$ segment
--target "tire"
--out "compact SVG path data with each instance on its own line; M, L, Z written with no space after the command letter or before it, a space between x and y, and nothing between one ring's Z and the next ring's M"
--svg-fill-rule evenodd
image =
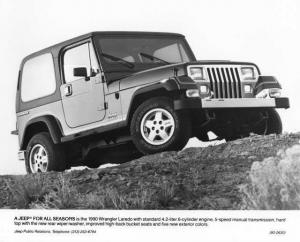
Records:
M138 150L143 154L149 154L173 150L180 150L185 146L191 136L191 127L188 115L183 115L186 113L175 111L173 108L173 104L171 99L164 97L155 97L143 102L135 111L132 117L130 127L130 132L134 143Z
M51 136L46 132L42 132L33 136L30 140L27 146L25 160L26 169L27 173L47 172L50 171L62 171L66 169L65 154L61 146L53 143Z
M267 111L267 117L266 121L263 121L262 124L256 127L255 128L252 132L257 134L260 135L279 134L283 133L282 132L282 122L280 117L278 113L275 109L271 109ZM232 141L241 138L250 136L248 135L250 134L246 134L242 135L229 137L226 137L226 141Z
M278 113L275 109L271 109L270 111L269 109L268 115L267 126L267 130L266 134L281 134L282 132L282 122L280 117Z

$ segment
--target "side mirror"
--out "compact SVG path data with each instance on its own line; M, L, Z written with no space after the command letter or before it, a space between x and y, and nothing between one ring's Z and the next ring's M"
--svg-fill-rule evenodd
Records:
M88 77L87 72L87 68L83 67L77 67L73 69L73 76L79 77L83 77L87 78Z

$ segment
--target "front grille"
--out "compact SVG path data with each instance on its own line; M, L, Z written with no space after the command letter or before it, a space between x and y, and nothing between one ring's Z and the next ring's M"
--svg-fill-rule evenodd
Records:
M206 69L210 83L210 87L213 92L213 94L212 98L242 98L241 83L239 72L237 67L206 67Z

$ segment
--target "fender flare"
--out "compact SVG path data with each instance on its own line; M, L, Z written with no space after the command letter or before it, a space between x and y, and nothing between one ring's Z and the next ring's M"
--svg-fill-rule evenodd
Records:
M191 80L188 76L175 76L173 77L168 78L170 79L165 79L161 80L149 85L142 87L135 91L133 95L132 96L128 111L129 111L129 115L127 115L126 122L126 126L130 121L130 116L132 115L134 103L136 98L142 94L146 94L147 92L151 92L157 90L162 90L166 92L174 92L178 91L179 93L181 92L183 93L186 89L190 88L197 87L196 83Z
M254 95L258 94L258 93L264 89L274 88L278 88L281 89L281 85L280 84L274 76L259 76L253 91Z
M164 79L148 85L146 86L141 87L134 92L130 101L130 104L128 109L128 113L125 121L125 125L129 125L127 124L130 123L130 117L132 116L134 107L134 104L136 100L141 94L145 94L156 90L162 90L166 92L176 91L180 91L181 88L179 83L178 82L175 78L170 78L168 79Z
M21 147L23 147L24 146L25 138L27 134L28 128L36 123L40 123L41 122L45 124L46 125L52 139L55 144L60 143L61 141L62 134L61 129L59 123L55 117L50 115L46 115L44 116L36 117L28 122L24 130L24 134L21 141L20 146Z

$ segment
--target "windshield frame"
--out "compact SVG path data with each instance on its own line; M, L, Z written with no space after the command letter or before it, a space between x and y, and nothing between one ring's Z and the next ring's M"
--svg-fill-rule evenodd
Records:
M123 77L128 76L134 73L157 67L167 65L165 64L153 63L153 67L150 67L152 63L148 63L141 67L143 63L140 64L139 67L135 66L134 68L130 69L120 65L120 70L116 69L117 70L109 69L108 68L109 65L102 53L105 52L101 47L100 39L107 39L114 38L118 39L127 38L135 38L140 39L138 38L146 39L144 38L163 39L178 39L182 46L188 58L191 62L196 60L196 59L188 43L183 35L176 34L154 33L149 33L145 32L145 33L142 32L138 34L134 33L134 34L127 33L129 34L98 34L93 37L93 41L96 52L100 63L105 74L113 72L120 72L119 79ZM174 62L169 64L175 64ZM114 79L112 78L106 78L109 79ZM135 64L135 62L132 63ZM108 80L111 81L113 80Z

